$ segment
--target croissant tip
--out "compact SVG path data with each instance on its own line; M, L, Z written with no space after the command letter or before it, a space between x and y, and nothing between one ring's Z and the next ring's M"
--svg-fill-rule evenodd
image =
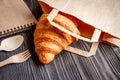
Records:
M40 56L39 59L42 64L48 64L53 61L53 60L55 56L54 54L50 53L44 53L46 54L42 53L44 54L38 55Z

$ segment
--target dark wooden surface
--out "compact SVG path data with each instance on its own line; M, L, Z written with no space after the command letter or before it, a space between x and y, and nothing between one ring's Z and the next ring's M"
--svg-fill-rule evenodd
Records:
M33 35L33 31L34 33L35 25L34 28L31 29L17 34L24 36L24 42L21 47L14 51L9 52L1 51L0 54L0 61L1 61L13 55L23 51L27 49L29 49L31 53L32 57L30 58L26 61L22 63L18 64L10 64L6 66L0 68L0 80L120 80L120 49L116 47L113 47L103 43L100 43L100 44L95 55L91 57L87 58L71 53L67 51L63 51L58 55L56 57L54 60L54 61L47 65L44 65L40 63L36 54L34 50ZM25 1L37 19L38 19L42 12L41 11L40 7L37 2L36 0L25 0ZM91 44L83 41L77 41L79 42L74 42L71 46L77 47L84 50L89 50ZM4 39L5 38L1 38L0 41Z

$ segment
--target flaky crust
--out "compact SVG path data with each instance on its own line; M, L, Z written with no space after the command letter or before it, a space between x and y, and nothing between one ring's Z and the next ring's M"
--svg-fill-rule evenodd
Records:
M71 36L67 34L62 31L59 30L53 26L48 22L47 18L46 18L48 14L44 13L39 20L39 22L37 24L34 34L34 38L35 50L37 54L40 61L41 62L44 64L48 64L49 63L54 59L55 55L56 55L66 48L67 46L73 42L73 40L74 40L76 39ZM76 25L70 20L63 16L63 15L60 14L56 16L54 20L54 21L63 26L65 26L63 27L77 34L80 34L78 30L77 29ZM65 23L64 21L62 24L62 19L67 19ZM68 25L67 24L67 23L72 23Z

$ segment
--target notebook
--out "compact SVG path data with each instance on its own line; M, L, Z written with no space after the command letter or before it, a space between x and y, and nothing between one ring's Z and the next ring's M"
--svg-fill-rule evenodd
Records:
M17 33L28 29L33 25L35 25L37 21L27 6L23 0L0 0L0 38L5 36Z

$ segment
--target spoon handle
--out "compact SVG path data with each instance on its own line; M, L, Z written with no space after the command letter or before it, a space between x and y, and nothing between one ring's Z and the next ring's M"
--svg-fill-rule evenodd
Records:
M0 47L0 51L2 51L3 50L1 45Z

